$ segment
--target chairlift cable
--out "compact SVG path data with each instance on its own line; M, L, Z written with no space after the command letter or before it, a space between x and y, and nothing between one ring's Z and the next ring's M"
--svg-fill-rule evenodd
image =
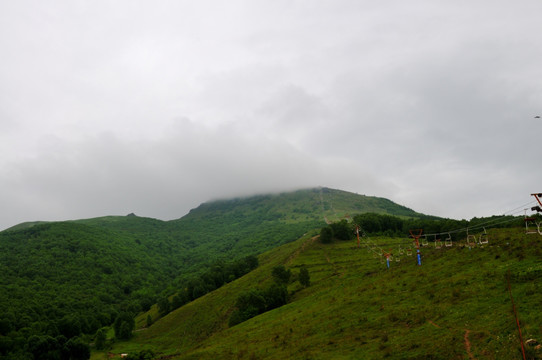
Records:
M506 212L502 215L498 217L473 226L468 226L464 228L436 233L423 235L424 240L427 241L427 236L434 236L434 240L435 248L440 249L443 245L442 240L436 237L446 234L449 236L444 240L444 246L449 247L453 245L451 234L466 232L467 236L466 242L469 247L477 244L481 246L488 243L488 236L486 226L490 224L496 226L518 220L517 217L507 218L522 211L518 210L536 202L541 202L537 197L535 201L531 201L521 206ZM390 268L390 258L393 262L393 253L384 251L382 247L387 247L399 245L397 252L401 255L402 250L401 245L405 245L404 240L400 241L389 242L378 244L370 239L363 231L362 236L364 244L370 252L380 257L380 262L383 263L383 255L386 259L387 267ZM478 230L483 228L483 232L478 238L474 235L469 234L469 230ZM422 237L421 230L419 236L411 232L411 236L416 238L416 243L420 246L418 240ZM542 234L542 222L536 222L538 233ZM406 255L410 256L414 253L410 246L406 250ZM400 261L399 256L395 255L396 262ZM421 265L420 259L418 259L418 265ZM542 196L541 194L531 194L538 196ZM419 247L417 253L419 258Z
M470 226L463 228L448 231L444 231L439 233L429 233L425 235L432 236L437 235L437 236L445 234L453 234L457 233L466 232L467 228L474 230L482 229L486 225L498 222L494 225L499 225L508 222L512 222L518 219L508 219L501 222L500 221L503 217L512 216L516 215L522 212L525 207L538 203L535 199L528 202L511 210L505 212L498 218L489 220L485 222L478 224L474 226Z

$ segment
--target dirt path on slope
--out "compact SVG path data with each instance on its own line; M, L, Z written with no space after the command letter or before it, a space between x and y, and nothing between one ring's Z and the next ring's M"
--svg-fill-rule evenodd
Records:
M306 246L315 242L319 237L318 235L304 241L300 248L299 248L291 254L286 261L286 264L290 264L295 258L299 256L300 253L304 251Z
M474 355L472 353L471 348L471 344L469 338L470 331L469 329L465 329L465 333L464 338L465 346L469 359L475 359Z
M427 320L428 324L429 323L437 328L441 328L440 326L431 320Z
M339 269L337 265L331 261L330 257L329 257L328 253L325 253L326 261L332 266L333 272L332 276L336 276L343 277L345 273L339 272Z
M471 347L471 343L469 339L469 335L471 331L469 329L465 329L464 340L465 348L468 355L469 359L475 359L474 355L473 355ZM440 326L431 320L429 319L428 318L427 322L437 328L441 328L441 326ZM448 329L451 330L453 329Z

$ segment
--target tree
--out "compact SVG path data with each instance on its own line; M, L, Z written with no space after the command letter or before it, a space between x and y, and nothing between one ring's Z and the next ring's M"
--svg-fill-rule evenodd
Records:
M155 355L153 351L146 349L148 350L143 350L138 353L130 354L128 355L127 360L151 360L153 359Z
M186 303L188 301L184 301L184 299L178 294L174 296L173 297L171 303L171 311L172 311L180 307Z
M259 263L258 258L254 255L250 255L245 258L245 261L249 269L252 270L258 267Z
M129 313L124 312L124 313L119 314L115 321L113 325L115 333L115 337L122 340L126 340L130 338L135 327L135 321L132 315Z
M164 316L168 314L169 313L171 308L171 304L167 296L163 296L165 297L160 298L157 305L158 305L158 309L160 316Z
M33 355L35 360L45 360L53 358L58 357L60 349L59 350L59 345L55 338L46 335L44 336L40 336L32 335L28 340L27 345L28 349Z
M286 304L288 300L288 291L285 285L277 283L273 283L269 288L265 289L264 294L266 305L266 310L268 311Z
M263 293L260 289L252 289L247 292L244 292L239 295L236 301L236 305L237 309L233 312L231 318L230 316L229 325L230 327L247 320L259 314L263 313L266 309L266 300Z
M126 340L130 339L130 338L132 334L132 329L129 323L127 322L122 322L119 331L118 338L121 339Z
M289 281L291 276L291 271L286 269L283 265L277 265L279 266L275 266L272 270L272 275L275 281L280 284L288 284Z
M6 336L0 335L0 356L3 354L5 354L12 350L14 344L12 343L14 342L10 337Z
M102 350L105 348L106 340L106 331L103 327L96 332L95 339L95 346L97 350Z
M12 322L6 318L2 318L4 319L0 319L0 335L6 335L13 329Z
M257 314L264 312L266 307L266 302L261 290L259 289L252 289L247 292L241 293L236 301L236 307L241 310L254 309Z
M333 233L333 237L340 240L349 240L353 237L353 233L347 221L343 219L343 220L340 221L336 223L330 224Z
M333 239L333 231L331 227L327 226L325 227L323 227L320 232L320 238L321 242L327 244L327 243L331 243Z
M90 348L88 344L84 342L80 337L74 337L67 341L65 345L65 349L69 357L70 360L86 360L90 359Z
M309 272L305 266L302 266L299 271L299 275L298 277L299 281L302 286L307 287L310 285L310 276Z
M58 328L61 334L67 337L67 338L71 338L77 336L81 334L81 323L79 318L75 315L65 315L58 324Z

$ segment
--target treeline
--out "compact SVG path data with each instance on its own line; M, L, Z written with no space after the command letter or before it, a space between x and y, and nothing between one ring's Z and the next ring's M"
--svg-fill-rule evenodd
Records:
M291 270L287 269L282 265L277 265L272 270L271 275L274 280L272 284L267 287L262 289L258 288L254 288L239 294L235 304L236 308L232 314L229 321L229 327L234 326L253 317L286 304L289 299L289 295L287 286L293 279L297 275L297 279L304 288L310 285L310 275L308 271L304 266L299 269L299 274L292 274Z
M0 233L0 314L0 359L39 359L88 358L90 341L98 330L114 323L121 313L128 313L132 316L155 302L154 296L160 285L173 278L168 273L168 269L150 255L148 250L138 245L129 237L106 230L100 230L86 225L70 223L50 223L16 231L8 231Z
M453 233L454 230L472 228L477 231L481 231L482 227L491 228L519 227L524 226L523 217L505 216L496 216L480 218L474 218L469 221L465 220L442 219L430 217L419 219L405 219L390 215L373 213L364 213L353 216L351 223L344 220L331 224L321 229L320 236L322 243L330 242L334 239L341 240L349 240L354 238L356 226L359 226L360 236L362 233L372 236L381 236L398 237L409 236L409 229L423 229L423 234L439 234L449 232L454 241L459 236L465 236L461 233Z
M163 296L157 301L160 316L163 316L187 303L196 299L244 275L258 267L259 264L258 259L255 255L251 255L232 262L216 261L201 275L182 282L179 290L170 300L170 296ZM147 321L148 326L152 321L152 319Z

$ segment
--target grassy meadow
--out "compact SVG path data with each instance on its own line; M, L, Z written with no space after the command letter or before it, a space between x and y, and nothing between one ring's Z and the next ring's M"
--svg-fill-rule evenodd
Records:
M399 254L399 245L404 249L412 243L406 238L370 238L371 242L395 254L388 270L383 258L368 249L364 240L358 249L357 240L324 244L319 242L315 232L260 255L260 266L250 273L192 302L157 320L148 328L141 327L130 341L116 343L107 352L93 352L92 359L105 359L110 354L135 353L145 349L153 350L157 358L188 359L417 359L522 359L522 353L507 280L515 303L524 342L530 338L542 343L542 281L542 247L540 235L525 235L522 229L488 229L489 243L469 249L456 241L452 247L435 248L432 243L422 249L422 266L416 265L415 255ZM304 289L297 280L289 283L290 300L288 304L260 315L230 328L227 324L238 294L251 288L262 287L271 282L271 269L277 265L285 265L295 276L302 265L308 267L312 284ZM542 354L533 344L525 347L527 358L536 358ZM141 314L137 323L142 327L148 314ZM151 317L156 318L156 310L151 309Z

